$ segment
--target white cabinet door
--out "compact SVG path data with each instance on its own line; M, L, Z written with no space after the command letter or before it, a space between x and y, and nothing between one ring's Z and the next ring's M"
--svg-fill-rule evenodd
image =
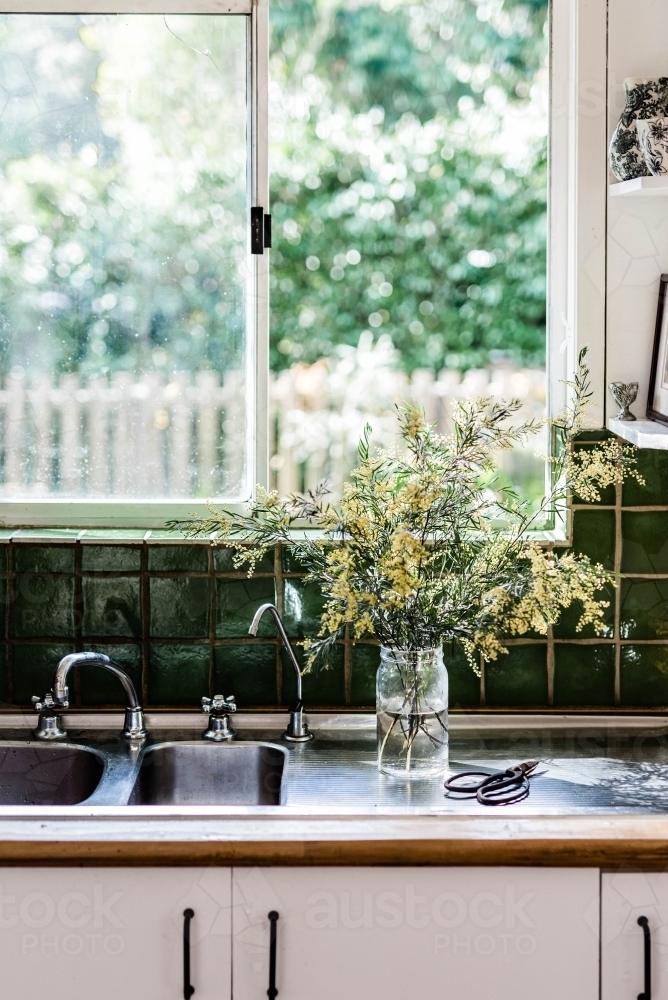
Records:
M180 1000L184 995L183 909L190 908L195 913L190 925L191 983L196 989L195 1000L231 1000L231 872L229 868L0 868L0 994L13 1000L141 1000Z
M233 870L233 1000L266 1000L269 983L269 911L278 912L276 978L278 1000L386 1000L390 997L469 1000L599 1000L599 873L592 869L455 868L256 868Z
M602 915L601 924L602 954L602 1000L633 1000L644 991L644 931L637 921L640 916L647 917L650 934L651 996L657 1000L668 998L668 874L625 873L621 874L603 874L602 879Z

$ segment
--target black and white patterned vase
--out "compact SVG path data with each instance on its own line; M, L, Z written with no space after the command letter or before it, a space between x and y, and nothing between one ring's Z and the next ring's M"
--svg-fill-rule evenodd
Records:
M628 78L624 80L626 103L619 122L613 134L609 149L609 162L613 174L620 181L651 175L640 147L635 123L637 119L646 119L660 117L668 114L668 77L651 79L647 78Z

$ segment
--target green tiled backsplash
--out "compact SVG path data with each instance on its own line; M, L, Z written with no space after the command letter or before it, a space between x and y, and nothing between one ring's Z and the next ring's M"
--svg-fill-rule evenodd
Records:
M152 708L197 707L203 694L234 694L241 708L285 707L294 694L294 678L276 642L272 621L266 617L255 640L246 635L254 611L262 602L276 601L290 636L298 640L316 634L323 599L314 585L307 585L288 549L265 559L252 579L233 569L229 550L200 543L153 543L154 536L125 544L89 542L85 534L64 542L43 543L18 532L0 544L0 630L0 701L4 709L29 706L32 694L42 695L51 686L55 664L67 651L87 649L105 651L126 667L142 692L144 704ZM668 452L642 451L638 459L646 486L631 481L618 490L609 489L599 504L573 506L572 547L621 574L620 586L611 590L605 637L576 632L577 612L568 613L549 637L511 640L508 654L483 667L482 678L476 677L459 650L446 647L453 708L521 709L632 710L668 708ZM378 650L374 644L341 641L329 669L305 675L304 696L308 708L360 709L373 707ZM73 683L72 702L80 708L118 706L121 692L114 679L99 671L81 671Z

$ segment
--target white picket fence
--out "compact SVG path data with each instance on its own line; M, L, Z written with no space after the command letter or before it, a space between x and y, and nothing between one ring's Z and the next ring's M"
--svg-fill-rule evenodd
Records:
M110 381L101 377L90 379L84 384L77 374L65 376L56 384L48 378L37 379L30 387L21 379L9 378L0 392L0 417L2 421L2 477L0 496L15 497L63 496L151 498L216 494L242 479L245 438L244 375L231 371L222 382L216 373L204 370L193 378L183 373L166 380L153 373L138 380L129 373L116 372Z
M222 495L243 479L246 433L243 373L231 372L221 379L215 372L204 371L192 376L181 374L165 380L155 373L136 380L130 373L116 373L111 379L93 378L84 383L76 374L63 377L57 384L45 377L27 386L24 379L9 378L0 391L0 496L21 498L57 495L61 497L173 497ZM541 415L545 401L545 375L541 370L498 368L468 371L463 378L449 369L436 376L422 369L411 376L379 363L379 356L363 358L357 350L353 359L294 366L270 379L271 477L282 495L327 479L336 495L355 461L357 443L365 422L372 424L374 443L386 447L398 440L395 405L416 398L443 433L451 428L452 400L466 396L521 397L525 415ZM511 455L509 470L527 459Z
M333 371L325 362L309 366L296 366L279 374L271 384L272 426L274 430L274 454L270 461L273 485L283 495L327 480L334 495L339 497L343 483L356 463L357 444L366 423L372 426L372 443L382 447L391 447L399 443L396 407L409 400L415 400L423 407L427 418L444 435L453 429L453 402L458 399L481 396L502 399L518 398L523 402L520 418L541 417L546 409L545 372L537 369L513 370L507 367L470 370L461 377L458 371L444 370L436 376L429 370L416 370L410 378L399 370ZM499 466L513 482L523 487L531 480L538 483L544 475L545 433L541 432L524 447L499 455Z

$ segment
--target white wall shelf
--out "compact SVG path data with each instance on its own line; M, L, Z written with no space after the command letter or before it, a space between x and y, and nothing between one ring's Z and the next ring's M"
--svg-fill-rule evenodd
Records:
M668 450L668 425L646 419L638 419L634 422L617 420L610 417L607 422L608 430L627 441L639 447L660 450Z
M663 196L668 196L668 175L663 175L659 176L650 176L634 178L630 180L609 184L609 193L611 197L630 196L650 196L654 197Z

